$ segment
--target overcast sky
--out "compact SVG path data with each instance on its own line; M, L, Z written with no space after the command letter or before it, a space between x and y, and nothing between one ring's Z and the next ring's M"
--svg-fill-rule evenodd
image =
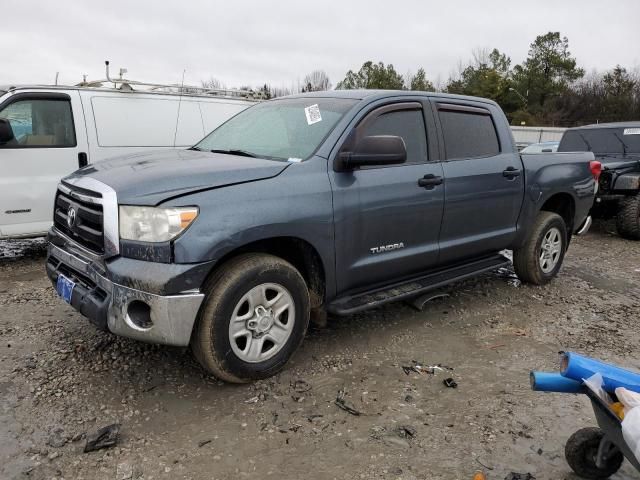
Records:
M509 55L515 64L522 61L536 35L556 30L569 38L570 48L582 68L604 70L619 64L632 68L640 67L640 0L531 0L527 2L510 0L404 1L400 0L280 1L248 1L164 0L144 1L0 0L0 84L25 83L53 83L56 72L60 72L60 83L77 84L85 73L91 79L104 78L104 59L110 59L113 68L126 67L132 79L154 82L179 82L185 69L185 83L197 84L212 76L229 86L269 84L290 87L314 69L326 70L334 86L349 69L357 70L366 59L391 63L403 74L423 66L432 81L445 81L461 60L466 62L474 48L497 48Z

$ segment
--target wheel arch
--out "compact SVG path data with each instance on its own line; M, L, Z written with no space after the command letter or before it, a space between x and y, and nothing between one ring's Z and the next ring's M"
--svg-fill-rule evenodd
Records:
M566 225L568 236L570 237L574 229L575 210L576 210L575 200L571 194L564 192L560 192L552 195L544 201L539 210L540 211L544 211L556 213L562 217Z
M235 248L227 253L217 261L209 276L213 275L219 268L230 260L240 255L248 253L262 253L274 255L285 260L293 265L300 273L304 279L309 289L311 308L317 308L324 304L327 293L327 286L326 269L321 256L316 248L309 242L301 238L292 236L280 236L261 239Z

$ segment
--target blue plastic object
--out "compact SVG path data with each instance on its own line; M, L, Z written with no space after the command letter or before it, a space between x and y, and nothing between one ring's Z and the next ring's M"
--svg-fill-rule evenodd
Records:
M596 373L600 373L603 378L603 387L606 392L613 392L618 387L624 387L632 391L640 393L640 374L609 364L571 352L566 352L563 356L561 370L562 376L580 382Z
M584 386L582 383L563 376L559 373L540 372L532 371L530 374L531 389L535 391L567 393L580 393L584 392Z

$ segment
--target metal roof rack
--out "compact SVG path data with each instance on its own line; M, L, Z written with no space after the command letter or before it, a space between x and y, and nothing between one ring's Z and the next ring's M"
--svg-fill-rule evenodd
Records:
M127 79L122 76L128 71L122 67L119 72L119 78L113 78L110 76L109 63L108 59L105 63L105 69L106 79L90 81L86 81L86 76L81 83L75 85L79 87L104 87L104 83L112 83L115 89L123 91L143 91L147 92L201 95L206 95L231 98L242 98L258 100L263 100L267 98L263 92L251 90L229 89L217 89L179 84L164 84L144 82ZM137 90L133 87L148 87L145 89Z

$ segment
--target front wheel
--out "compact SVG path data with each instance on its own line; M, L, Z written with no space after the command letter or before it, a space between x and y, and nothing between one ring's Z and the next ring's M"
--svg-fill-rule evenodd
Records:
M230 261L215 272L204 288L206 296L191 341L192 350L201 365L219 379L235 383L242 383L271 376L280 371L301 343L308 327L309 319L309 293L304 279L293 266L281 258L264 254L246 254Z
M514 251L513 256L514 269L518 277L525 282L537 285L542 285L547 283L556 276L560 268L566 251L568 237L566 225L562 217L554 212L541 211L536 219L530 236L523 247Z

